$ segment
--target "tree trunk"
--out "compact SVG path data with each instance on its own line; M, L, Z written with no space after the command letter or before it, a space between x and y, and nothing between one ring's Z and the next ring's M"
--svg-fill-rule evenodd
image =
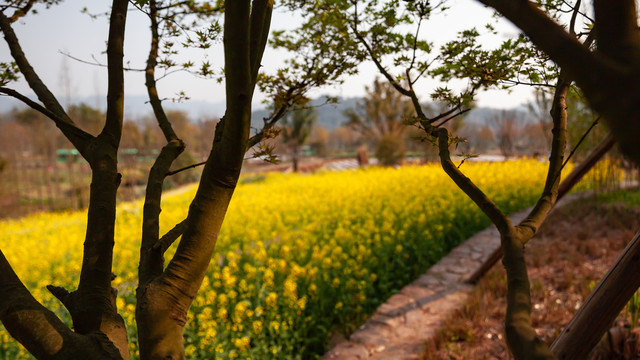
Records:
M219 232L238 180L249 137L251 110L251 101L262 56L268 34L273 0L236 0L225 4L224 37L227 107L225 115L217 125L212 148L204 167L198 189L189 209L187 219L177 226L183 231L176 253L163 272L161 254L167 249L160 238L153 244L153 236L143 239L144 243L141 252L140 284L138 289L136 315L141 359L184 359L183 332L188 310L201 285L211 259ZM151 227L155 216L150 213L144 217ZM152 251L160 252L151 256Z

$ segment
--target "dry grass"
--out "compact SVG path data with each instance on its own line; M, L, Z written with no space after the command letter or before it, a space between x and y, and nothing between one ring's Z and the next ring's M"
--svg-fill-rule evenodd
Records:
M526 247L531 285L533 312L533 325L541 339L549 343L558 335L562 326L568 322L594 285L612 264L626 244L640 227L640 209L621 204L610 204L592 199L584 199L567 205L552 214L539 233ZM506 282L503 266L495 266L479 282L469 303L446 321L444 328L437 336L426 343L423 359L513 359L507 350L504 334L503 322L506 300Z

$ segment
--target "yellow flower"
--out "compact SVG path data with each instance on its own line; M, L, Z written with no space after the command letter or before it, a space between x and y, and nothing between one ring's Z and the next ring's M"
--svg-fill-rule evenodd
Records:
M271 321L270 324L270 328L274 330L274 331L278 331L280 327L280 324L279 323L275 321Z
M267 306L273 308L276 304L277 298L277 294L273 292L272 292L268 294L265 300Z
M252 322L252 329L255 334L258 334L262 332L262 322L257 320Z
M487 219L444 173L439 165L403 167L399 169L376 168L338 173L319 173L312 176L292 174L267 174L263 181L238 185L217 240L216 250L187 320L199 337L191 340L188 352L215 347L218 358L244 358L250 354L236 350L252 346L270 351L279 358L294 357L286 340L271 336L268 344L256 344L264 329L279 333L286 328L293 332L301 321L311 323L330 314L320 313L318 302L320 289L331 287L331 292L322 292L323 300L335 306L327 311L342 312L344 305L339 299L349 299L354 318L365 316L361 307L375 282L398 280L377 277L378 270L405 261L408 268L421 268L445 252L458 235L470 234L488 225ZM77 286L82 260L82 246L86 232L87 211L38 214L21 219L0 221L0 248L35 298L57 312L61 305L50 293L40 289L51 283L70 288ZM530 159L490 164L467 162L460 168L507 214L532 204L541 191L547 165ZM113 272L118 274L112 285L118 289L117 306L129 329L135 329L134 308L143 201L119 204L116 223ZM163 196L160 232L164 234L184 218L197 188L193 186L182 192ZM28 358L27 354L4 330L0 330L0 348L17 358ZM47 262L37 262L32 259L34 248ZM166 258L171 259L175 246L167 251ZM247 333L257 335L247 345ZM135 341L130 343L133 353L137 352ZM430 192L423 191L428 183ZM441 242L445 235L449 243ZM338 324L347 327L355 324Z
M297 297L297 285L295 281L290 278L289 277L286 281L285 279L284 288L284 295L291 299L296 299Z

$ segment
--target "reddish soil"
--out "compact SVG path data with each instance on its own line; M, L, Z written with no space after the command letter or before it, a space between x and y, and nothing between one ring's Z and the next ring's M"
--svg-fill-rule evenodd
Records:
M527 246L527 259L531 284L533 312L533 324L542 340L549 343L557 336L563 325L567 323L584 300L593 286L614 262L621 251L640 226L640 209L630 209L620 204L606 204L590 199L584 199L569 204L553 213L538 234ZM472 300L447 321L443 330L434 338L427 342L423 359L512 359L506 348L503 323L506 300L506 281L503 267L498 265L493 267L478 284L472 295ZM625 356L610 354L598 359L616 359L637 358L637 350L634 354ZM629 322L622 313L618 323Z

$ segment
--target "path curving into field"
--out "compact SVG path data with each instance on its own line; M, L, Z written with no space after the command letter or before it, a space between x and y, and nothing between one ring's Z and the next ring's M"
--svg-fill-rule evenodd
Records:
M474 286L467 280L488 261L491 255L500 245L499 233L496 228L492 225L461 243L424 274L391 297L357 330L347 338L337 342L330 351L323 356L322 360L350 360L354 359L389 360L399 360L420 359L423 353L425 342L440 330L445 320L466 303ZM512 222L518 223L530 212L533 206L509 216ZM558 202L557 207L581 197L585 193L568 195Z

